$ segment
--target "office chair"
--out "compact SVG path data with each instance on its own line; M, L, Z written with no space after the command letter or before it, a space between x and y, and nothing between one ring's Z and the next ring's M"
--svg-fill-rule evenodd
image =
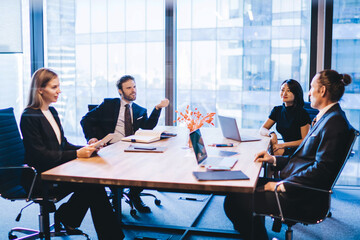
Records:
M112 200L112 205L115 211L115 212L120 213L121 209L121 202L120 202L122 197L124 198L126 203L130 206L130 212L131 216L135 217L137 214L137 210L136 210L132 201L127 192L125 192L123 188L115 187L110 187L109 186L110 190L108 193L109 198ZM161 200L157 198L154 194L141 192L139 196L149 196L154 198L154 201L155 205L160 206L161 204ZM93 104L89 104L88 107L88 111L91 111L97 107L99 105Z
M285 240L291 240L293 236L292 226L297 223L301 223L305 225L312 224L316 224L321 222L327 218L327 217L331 217L330 210L331 197L332 191L348 159L352 154L352 149L359 134L358 130L352 129L351 131L351 135L346 145L346 154L341 158L342 166L336 177L333 182L330 190L327 190L310 187L302 184L286 181L282 181L277 184L275 188L275 194L279 211L279 216L269 215L274 218L273 232L280 232L281 227L282 223L287 225L287 229L285 235ZM315 217L313 216L309 217L309 215L303 211L300 216L298 212L295 216L285 216L284 210L284 206L282 206L280 201L278 189L279 185L284 182L290 184L299 188L299 190L304 189L310 190L314 193L324 193L326 198L322 199L327 201L327 205L325 205L321 208L311 209L312 215L315 211ZM266 214L255 214L262 216L269 216Z
M8 108L6 109L0 109L0 196L11 201L22 200L30 203L21 209L15 221L19 221L23 210L30 205L34 203L39 204L40 208L39 219L39 230L17 227L10 230L8 234L9 239L35 239L44 237L44 233L45 225L49 218L49 213L56 211L55 203L66 196L49 196L49 200L45 200L42 196L33 194L33 187L35 183L35 179L38 174L34 168L24 164L24 154L25 152L23 144L12 108ZM33 178L29 192L26 191L21 184L21 177L24 171L29 171L29 174L32 173ZM49 236L67 236L67 232L62 230L57 232L52 231ZM27 235L19 238L14 233L20 233ZM77 235L82 235L88 239L88 236L84 233ZM50 230L54 229L54 225L50 226Z
M319 112L320 111L311 107L311 103L309 102L304 102L304 108L307 112L309 115L311 122L314 119Z

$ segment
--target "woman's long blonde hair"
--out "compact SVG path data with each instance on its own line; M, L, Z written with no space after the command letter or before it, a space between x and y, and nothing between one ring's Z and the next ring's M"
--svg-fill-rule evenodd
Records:
M58 77L58 76L53 70L46 68L40 68L33 74L30 89L29 100L27 106L28 108L39 109L43 104L43 100L41 95L39 91L37 91L41 88L42 88L46 87L47 83L53 79Z

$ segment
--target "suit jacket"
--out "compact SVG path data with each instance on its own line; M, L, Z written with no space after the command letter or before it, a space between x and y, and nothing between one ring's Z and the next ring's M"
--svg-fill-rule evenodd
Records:
M22 114L20 124L20 128L22 133L25 150L25 162L29 165L34 167L40 173L76 158L76 150L81 147L70 144L64 136L64 134L57 111L52 107L49 108L56 121L60 129L61 135L61 144L59 144L55 133L51 125L40 109L26 108Z
M289 156L276 156L276 169L281 170L280 175L281 178L291 182L300 183L311 187L315 187L329 190L337 175L341 169L343 162L344 155L346 154L346 144L350 136L350 133L352 128L347 119L339 104L337 103L326 112L321 119L317 121L293 155ZM286 192L291 189L291 185L285 183Z
M82 118L81 123L85 137L88 141L93 138L101 139L110 133L114 133L118 119L120 110L120 98L105 98L103 102L98 106L89 112ZM146 109L140 106L135 103L132 103L133 123L133 129L135 133L139 128L146 129L153 129L157 124L162 109L158 110L157 111L155 107L149 118L148 118Z

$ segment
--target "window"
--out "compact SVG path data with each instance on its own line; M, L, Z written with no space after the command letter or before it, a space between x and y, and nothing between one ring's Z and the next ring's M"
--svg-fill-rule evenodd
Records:
M0 81L2 85L0 89L0 108L4 108L13 107L17 120L19 120L21 114L27 102L28 91L30 84L30 50L29 17L29 8L28 1L24 0L5 0L0 2L0 23L1 27L0 36Z
M129 74L134 76L137 84L137 103L151 111L165 96L164 25L164 1L152 0L67 0L59 1L53 0L47 0L45 10L46 32L45 58L46 66L53 68L59 75L61 82L62 93L56 107L62 118L62 122L67 136L73 137L80 136L84 142L82 131L79 122L86 113L88 104L100 104L104 98L119 97L115 83L122 75ZM164 125L163 114L159 122Z
M272 1L248 0L232 0L228 1L204 0L183 0L177 2L178 6L177 82L178 101L177 108L181 111L189 104L203 112L215 112L222 114L236 116L242 128L259 128L267 118L273 106L281 104L279 94L280 84L285 80L291 78L298 80L306 93L308 86L308 81L310 46L310 32L311 0L276 0Z
M360 70L359 66L360 52L360 2L352 0L334 0L332 48L332 69L336 70L341 73L346 73L352 76L352 84L346 87L346 91L344 96L340 103L353 127L359 130L360 128ZM355 154L348 162L344 169L338 184L345 185L360 185L360 172L359 153L360 141L358 139L354 146Z

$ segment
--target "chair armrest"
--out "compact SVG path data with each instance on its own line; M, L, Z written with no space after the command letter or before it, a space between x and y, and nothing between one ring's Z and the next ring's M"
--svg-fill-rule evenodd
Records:
M281 184L286 183L296 186L300 188L303 188L315 191L317 191L331 194L333 192L330 190L326 190L318 188L310 187L309 186L297 183L288 181L281 181L277 183L274 190L277 203L279 209L279 213L281 218L281 221L284 222L285 220L282 210L281 204L280 202L278 189Z
M28 164L22 164L24 165L16 166L10 166L0 167L0 170L7 170L24 169L31 169L34 174L34 176L32 180L32 184L31 184L29 192L26 200L27 202L30 201L33 190L38 173L37 172L35 168L27 165Z

